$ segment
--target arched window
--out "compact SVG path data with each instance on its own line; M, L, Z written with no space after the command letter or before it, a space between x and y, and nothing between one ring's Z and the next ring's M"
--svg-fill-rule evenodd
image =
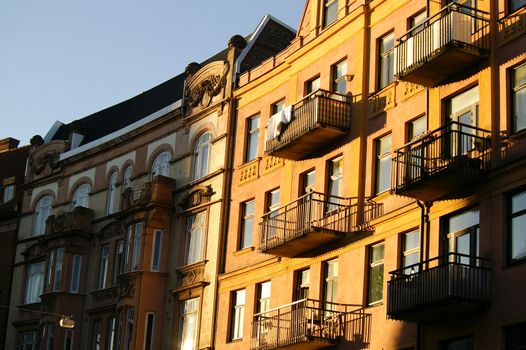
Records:
M199 137L196 143L194 148L193 163L193 181L207 175L209 172L209 166L210 158L212 133L205 133Z
M82 185L78 187L73 196L72 201L72 209L76 208L77 207L84 207L88 208L89 206L89 194L91 190L91 188L89 184L82 184Z
M126 189L131 187L131 180L133 167L130 165L131 166L127 166L124 172L123 181L123 186L122 190L124 191Z
M45 233L46 223L47 218L51 214L52 210L53 200L51 196L43 196L38 202L36 206L34 218L34 222L32 235L35 236L42 235Z
M158 175L167 176L168 176L169 172L170 153L165 151L158 155L155 159L152 166L151 176L152 178Z
M116 192L117 174L117 172L113 172L110 178L108 188L108 193L107 210L107 214L111 214L115 212L115 203L117 190Z

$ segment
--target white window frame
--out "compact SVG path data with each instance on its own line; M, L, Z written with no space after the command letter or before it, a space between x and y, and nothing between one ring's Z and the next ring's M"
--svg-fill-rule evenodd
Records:
M169 176L169 163L171 159L171 155L168 151L164 151L157 156L152 164L151 175L151 179L155 178L154 177L159 175L164 176Z
M82 207L89 208L89 195L91 191L91 186L87 183L83 183L85 184L80 185L75 191L72 198L71 208L72 210L76 208L77 207Z
M231 328L231 340L239 340L243 338L244 318L244 313L246 298L246 290L244 289L233 291L232 313Z
M179 340L178 348L181 350L192 350L197 348L198 337L199 319L200 297L184 300L181 304L180 315ZM188 332L187 326L190 319L194 319L195 329ZM190 337L190 339L185 339L186 336Z
M130 165L126 167L123 174L123 178L122 189L123 191L128 188L131 188L131 176L132 178L133 167Z
M101 248L101 254L99 270L98 289L104 289L108 287L108 272L110 253L110 244L104 244Z
M206 213L207 212L203 211L192 215L187 218L186 232L186 241L185 258L184 265L190 265L202 261L204 258L204 245L206 230Z
M209 174L210 172L210 165L212 149L212 133L206 132L199 136L194 146L193 161L193 165L192 180L197 180Z
M43 292L44 283L45 275L45 261L40 261L27 265L27 274L25 283L24 300L24 304L29 304L36 303L40 302L40 296Z
M82 256L80 255L73 255L72 260L71 280L70 283L70 292L75 293L79 293L80 287L80 279L82 268Z
M109 215L114 213L116 208L115 207L116 202L117 186L117 179L118 175L117 172L113 172L111 176L110 177L108 188L107 213Z
M53 200L52 196L43 196L37 203L35 210L33 227L32 236L39 236L45 234L46 224L47 219L52 212Z

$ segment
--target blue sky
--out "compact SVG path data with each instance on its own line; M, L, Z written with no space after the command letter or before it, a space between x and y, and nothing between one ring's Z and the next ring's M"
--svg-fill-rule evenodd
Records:
M86 0L6 0L0 2L0 117L1 123L0 138L13 137L26 144L35 133L44 136L56 119L66 123L83 117L136 95L182 72L188 63L203 60L226 47L229 38L236 34L246 35L252 32L264 15L270 14L297 30L305 0L211 0L191 1L169 0Z

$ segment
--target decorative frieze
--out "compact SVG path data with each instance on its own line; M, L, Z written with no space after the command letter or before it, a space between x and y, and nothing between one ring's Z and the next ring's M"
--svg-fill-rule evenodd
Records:
M386 88L374 94L369 97L370 112L370 116L373 117L392 108L396 105L396 82Z
M505 44L523 34L526 33L526 7L508 16L499 21L499 32L501 36L501 43Z
M404 100L424 90L423 86L418 84L407 82L403 82L403 92L402 90L403 97L402 99Z
M261 170L262 174L266 174L276 170L284 166L284 159L278 157L266 156L262 159L263 165L263 166Z
M246 183L257 179L259 175L259 162L260 162L259 158L255 160L243 165L238 169L239 175L239 179L238 184L241 185Z

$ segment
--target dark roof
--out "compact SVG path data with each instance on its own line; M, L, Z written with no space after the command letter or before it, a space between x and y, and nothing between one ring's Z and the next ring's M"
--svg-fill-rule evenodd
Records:
M14 176L18 178L23 177L25 172L26 161L29 151L30 147L29 145L0 152L0 179L8 178Z
M269 20L263 28L259 36L256 38L249 51L241 63L240 69L240 73L247 71L259 65L266 59L275 55L288 47L296 35L295 31L273 19L270 15Z
M84 136L83 140L81 144L85 144L105 136L123 128L141 119L174 103L183 98L183 90L185 75L183 73L155 87L127 100L85 117L61 126L52 138L54 140L67 140L71 131L76 131Z

